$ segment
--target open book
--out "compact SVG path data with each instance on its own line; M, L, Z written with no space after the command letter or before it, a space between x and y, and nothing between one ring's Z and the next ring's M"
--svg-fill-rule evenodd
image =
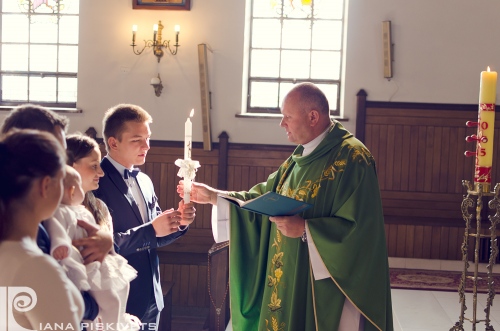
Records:
M269 216L292 216L313 206L310 204L281 195L274 192L268 192L254 199L246 201L243 201L234 197L223 194L219 194L220 197L246 210Z

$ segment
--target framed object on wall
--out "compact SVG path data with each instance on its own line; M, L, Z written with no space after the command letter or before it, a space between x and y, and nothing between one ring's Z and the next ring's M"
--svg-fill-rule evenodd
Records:
M133 9L148 9L169 10L190 10L190 0L133 0Z

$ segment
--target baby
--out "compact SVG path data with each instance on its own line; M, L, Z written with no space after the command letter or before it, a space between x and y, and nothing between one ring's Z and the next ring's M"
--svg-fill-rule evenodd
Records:
M89 291L99 305L99 316L93 323L102 323L101 328L107 330L106 325L113 330L139 330L140 321L134 316L124 313L129 290L129 282L138 276L136 270L130 266L124 258L113 252L107 255L102 262L94 262L84 265L80 251L72 245L72 240L88 237L86 231L77 225L77 220L81 220L97 226L94 217L82 204L84 196L80 174L72 166L67 166L64 181L64 189L62 201L52 218L44 222L51 239L51 255L61 263L71 281L82 291Z

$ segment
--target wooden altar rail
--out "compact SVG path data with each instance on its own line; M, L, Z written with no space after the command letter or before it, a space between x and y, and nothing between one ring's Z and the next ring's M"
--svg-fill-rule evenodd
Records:
M465 137L476 133L477 129L464 126L467 121L477 121L478 113L478 105L383 102L368 101L366 91L360 90L357 96L356 136L364 142L373 155L376 161L384 211L389 256L396 257L453 260L461 260L460 247L463 239L464 227L460 206L464 192L462 179L473 181L474 159L463 156L466 150L475 151L475 144L466 142ZM500 119L498 115L495 126L494 157L492 175L492 183L500 181L499 161L500 143ZM485 239L482 259L482 263L487 261L489 250Z

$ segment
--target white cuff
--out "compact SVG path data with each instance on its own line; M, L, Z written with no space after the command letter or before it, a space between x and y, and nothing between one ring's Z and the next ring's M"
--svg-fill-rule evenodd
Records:
M223 198L217 197L217 205L212 207L212 226L213 236L216 243L223 242L229 240L229 202Z

